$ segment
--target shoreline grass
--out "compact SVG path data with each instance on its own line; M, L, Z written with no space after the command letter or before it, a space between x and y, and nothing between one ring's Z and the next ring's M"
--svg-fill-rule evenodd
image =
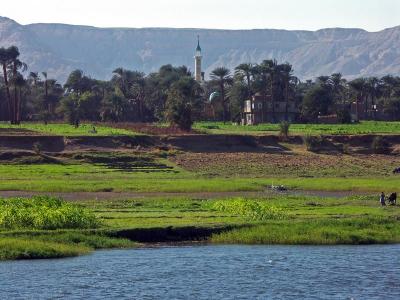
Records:
M15 238L0 238L0 260L10 260L33 259L42 259L59 258L72 257L87 254L92 250L88 247L79 245L71 245L55 242L50 242L37 240L33 240L32 238L25 239Z
M362 245L377 244L400 243L400 225L398 221L387 219L366 218L360 219L351 218L342 220L313 220L301 221L295 220L275 222L246 228L236 229L226 232L214 235L210 238L212 243L223 244L269 244L294 245Z

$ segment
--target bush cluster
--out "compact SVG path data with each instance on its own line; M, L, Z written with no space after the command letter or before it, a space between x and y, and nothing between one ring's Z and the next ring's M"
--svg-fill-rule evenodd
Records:
M0 228L11 229L43 229L47 230L62 229L77 229L94 228L98 226L98 221L94 215L88 210L76 205L65 202L60 199L44 196L34 197L30 199L22 198L0 199Z
M277 220L286 218L286 215L283 210L277 207L269 205L265 203L259 201L251 200L247 200L243 198L238 198L230 200L223 200L217 201L213 203L212 208L218 211L227 212L232 214L237 215L248 217L254 220L264 221L265 220Z

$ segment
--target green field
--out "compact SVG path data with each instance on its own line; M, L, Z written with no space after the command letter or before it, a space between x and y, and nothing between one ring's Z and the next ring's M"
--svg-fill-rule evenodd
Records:
M290 127L290 133L297 135L338 135L379 134L400 134L400 122L367 121L363 121L356 124L292 124ZM139 134L129 130L110 127L105 125L97 124L83 123L77 128L69 124L55 123L51 123L47 125L40 123L25 122L20 125L11 125L4 122L0 122L0 129L28 130L44 134L62 136L101 136L124 135L135 135ZM199 132L210 134L233 134L254 135L275 134L279 134L279 124L261 124L253 126L240 126L229 123L215 122L198 122L194 124L193 129ZM96 133L92 132L95 125ZM159 126L165 126L164 123Z
M50 123L46 125L39 123L34 123L24 122L20 125L11 125L4 122L0 122L0 134L2 129L15 130L19 130L22 134L24 130L26 131L33 131L41 134L61 136L102 136L125 135L136 135L138 134L128 130L109 127L96 124L95 125L87 123L82 124L77 128L73 125L58 123ZM96 132L93 131L93 127L95 127ZM3 133L7 133L7 131L3 131Z
M40 191L45 192L99 192L104 191L123 192L127 191L136 192L218 192L241 191L261 191L272 185L284 185L290 189L307 190L338 191L363 191L378 192L382 190L396 190L399 185L399 178L395 177L385 178L374 177L370 178L281 178L277 177L253 178L212 178L202 177L186 171L177 171L177 173L141 172L132 173L112 170L103 166L94 166L89 164L77 165L60 165L45 164L41 165L0 165L0 190Z
M208 162L203 161L200 170L187 170L177 165L162 153L131 153L120 155L101 153L88 153L84 154L76 154L68 158L59 158L53 163L32 163L32 158L3 163L0 166L0 190L7 191L75 192L216 192L264 191L271 185L284 185L290 189L305 190L340 191L366 191L371 192L394 191L398 188L400 181L397 175L392 175L390 170L398 163L389 157L389 162L385 162L385 158L380 157L377 164L353 165L347 163L343 165L347 158L335 157L326 159L336 160L337 168L322 169L309 163L299 167L297 171L290 172L291 166L286 167L281 166L261 168L261 163L257 160L250 164L241 166L236 156L230 159L219 159L224 163L222 167L212 159ZM279 155L277 162L288 164L289 159ZM373 162L379 157L372 158L366 157L362 160ZM268 155L266 161L270 167L273 160ZM294 164L298 164L298 159L294 157ZM336 169L340 169L336 177L334 173ZM206 164L211 165L204 170Z
M343 135L374 134L400 134L400 122L363 121L356 124L292 124L290 127L290 133L296 135ZM275 134L279 134L279 124L261 124L253 126L244 126L232 125L231 123L213 122L199 122L194 124L193 128L202 132L212 134L239 134L252 135Z

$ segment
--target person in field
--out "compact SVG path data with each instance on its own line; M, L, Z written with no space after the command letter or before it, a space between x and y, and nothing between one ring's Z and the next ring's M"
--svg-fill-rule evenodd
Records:
M386 206L385 197L385 195L383 191L380 196L380 202L381 206Z

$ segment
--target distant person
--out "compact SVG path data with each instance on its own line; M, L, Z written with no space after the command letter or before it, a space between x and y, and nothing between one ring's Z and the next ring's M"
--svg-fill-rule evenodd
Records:
M383 191L380 196L380 202L381 206L386 206L385 199L385 195Z
M390 205L396 205L397 199L397 193L395 193L397 192L393 193L389 196L388 201Z

